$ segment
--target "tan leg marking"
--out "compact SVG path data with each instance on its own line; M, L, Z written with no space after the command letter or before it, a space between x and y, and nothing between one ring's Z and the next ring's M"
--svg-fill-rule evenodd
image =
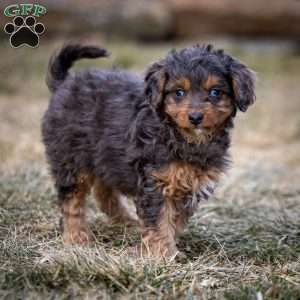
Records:
M100 179L96 179L94 187L95 198L102 212L106 214L111 218L112 222L116 223L137 224L138 219L135 213L131 211L129 206L125 197L120 195L120 194L104 184Z
M175 240L176 235L181 233L188 220L189 215L183 211L183 207L182 205L187 196L210 184L212 182L216 182L219 178L221 172L217 169L212 169L204 171L187 163L181 162L174 162L168 166L152 173L157 180L158 187L160 188L164 196L165 200L157 227L153 229L146 230L143 236L143 242L147 250L155 256L168 256L173 255L177 252Z
M77 190L73 193L67 196L63 201L62 209L63 217L63 236L64 242L74 244L87 245L91 240L92 236L86 222L85 217L85 200L86 196L90 190L93 180L91 176L87 175L81 175L78 180L78 186Z
M176 217L177 213L174 207L170 201L166 201L162 209L157 227L155 228L144 228L142 235L142 243L141 254L157 258L165 258L175 256L178 252L176 245L175 237L176 227Z
M175 227L176 225L176 236L179 236L183 231L187 223L189 218L188 216L183 214L177 213L176 218Z

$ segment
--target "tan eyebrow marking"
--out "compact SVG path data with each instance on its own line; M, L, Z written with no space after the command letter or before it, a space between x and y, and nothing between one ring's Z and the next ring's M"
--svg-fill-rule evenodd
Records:
M209 75L207 79L203 84L203 87L207 90L208 90L214 86L218 85L220 83L221 79L221 78L215 75Z
M177 80L176 79L176 83L175 81L176 85L180 86L186 91L190 90L191 84L190 80L185 77L183 77L181 78Z

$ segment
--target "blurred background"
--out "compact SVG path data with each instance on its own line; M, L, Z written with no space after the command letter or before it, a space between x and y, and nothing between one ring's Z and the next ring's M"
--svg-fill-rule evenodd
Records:
M44 162L44 152L40 137L40 120L48 102L49 93L44 82L49 56L65 42L77 40L94 43L106 47L112 54L109 59L84 61L77 64L76 68L91 66L109 67L114 66L142 73L151 62L164 56L170 48L190 46L194 43L212 43L217 47L223 48L250 66L258 74L257 95L257 103L245 114L239 114L234 134L233 151L237 152L234 161L257 161L261 159L274 165L283 164L296 169L300 162L300 84L300 1L293 0L251 1L227 0L166 0L162 1L152 0L85 0L51 0L46 1L30 1L44 6L48 9L46 14L37 19L45 24L46 30L40 37L40 46L34 49L24 46L14 50L9 44L9 36L2 30L0 34L0 115L1 119L0 136L0 164L18 167L33 161ZM13 19L1 15L1 28ZM0 6L2 12L6 6L17 2L2 0Z

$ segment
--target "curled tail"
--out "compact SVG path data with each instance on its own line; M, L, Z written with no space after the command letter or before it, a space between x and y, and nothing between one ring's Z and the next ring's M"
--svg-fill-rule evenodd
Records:
M53 92L57 89L60 84L64 81L68 74L68 71L76 60L83 58L93 58L106 57L110 54L105 49L94 46L83 46L76 44L70 44L65 46L56 54L52 56L49 62L47 78L46 80L49 90Z

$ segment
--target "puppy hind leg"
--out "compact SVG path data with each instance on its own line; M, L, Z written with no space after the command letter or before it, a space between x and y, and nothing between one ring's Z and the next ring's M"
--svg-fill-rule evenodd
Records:
M95 198L102 212L103 212L110 218L113 223L119 223L132 224L136 225L138 223L138 219L135 212L131 210L128 204L126 197L121 195L116 191L104 184L100 179L96 179L94 189Z
M93 181L92 177L88 175L79 175L77 184L68 189L60 187L58 187L59 193L59 197L61 201L61 207L63 218L63 239L65 243L74 244L84 245L89 243L92 239L92 235L88 227L87 223L85 219L85 207L86 197L90 190L92 185Z

